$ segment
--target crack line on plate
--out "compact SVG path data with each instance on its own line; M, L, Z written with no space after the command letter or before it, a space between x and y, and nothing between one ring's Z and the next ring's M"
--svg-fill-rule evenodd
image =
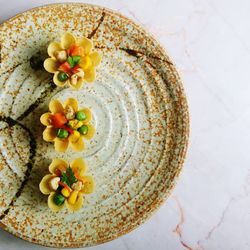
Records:
M30 176L31 171L33 166L34 160L34 158L36 154L36 143L35 138L30 130L25 126L19 122L15 120L10 117L4 117L0 116L0 121L4 121L5 122L11 127L17 125L23 128L29 135L30 141L29 146L30 144L30 153L28 163L26 164L27 168L26 173L25 171L25 176L20 186L15 195L12 199L8 207L2 214L0 217L0 220L4 219L6 215L8 215L10 209L14 204L15 202L20 196Z
M98 20L98 24L88 36L89 39L91 39L96 33L102 23L103 23L103 22L106 14L103 10L102 15L99 21Z
M174 64L170 61L162 58L158 56L152 54L148 54L145 52L133 49L120 47L109 47L111 48L104 46L95 46L95 48L100 49L105 49L110 50L114 49L121 50L125 52L129 55L134 57L138 59L139 58L143 57L143 56L149 59L153 59L164 62L170 65L172 65Z

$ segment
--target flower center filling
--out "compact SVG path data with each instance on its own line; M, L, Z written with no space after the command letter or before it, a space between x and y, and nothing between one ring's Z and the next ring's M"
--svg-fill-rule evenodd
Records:
M71 136L70 138L72 142L77 142L81 135L85 135L87 134L89 129L88 125L84 124L84 122L87 118L87 116L84 111L79 111L75 112L72 106L68 105L64 108L64 113L56 113L52 116L51 120L51 124L57 129L56 132L56 136L61 139L63 139L67 138Z
M76 203L77 197L79 193L84 187L84 185L79 174L79 172L78 168L74 169L70 167L66 168L64 165L60 165L54 170L55 175L50 179L48 184L51 190L55 191L55 194L53 200L55 204L59 206L63 204L67 198L69 204L73 205Z
M73 45L67 50L63 50L55 52L54 56L55 56L57 60L60 64L59 68L59 72L57 77L60 82L64 82L68 80L69 78L72 85L77 85L79 79L83 78L84 76L84 72L80 65L81 60L84 64L86 67L86 61L89 58L85 58L81 55L83 55L83 48L79 46Z

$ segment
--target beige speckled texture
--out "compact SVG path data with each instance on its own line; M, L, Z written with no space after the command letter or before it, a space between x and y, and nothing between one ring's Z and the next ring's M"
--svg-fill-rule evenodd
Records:
M189 118L187 104L181 81L171 60L156 41L145 30L119 14L101 7L83 4L56 4L30 10L7 21L0 26L1 51L0 86L1 90L0 107L0 221L3 228L23 239L47 246L60 247L83 247L102 243L113 239L130 231L145 221L160 205L166 198L172 189L181 170L187 147L189 128ZM42 70L35 71L29 67L29 58L40 51L43 55L49 42L68 30L78 36L85 36L93 39L95 47L103 54L103 62L97 70L97 78L94 84L87 84L78 92L68 89L57 88L51 82L51 75ZM93 113L93 122L97 131L93 139L86 142L87 149L81 153L70 151L64 154L55 152L53 145L42 140L43 128L39 121L39 116L48 109L47 105L53 97L63 101L70 96L77 98L80 106L90 107ZM85 206L77 213L71 213L65 209L56 214L52 213L47 206L46 197L40 193L38 185L42 177L46 172L49 163L53 157L65 158L68 162L77 157L83 157L89 167L89 174L93 176L96 182L96 189L94 193L86 197Z

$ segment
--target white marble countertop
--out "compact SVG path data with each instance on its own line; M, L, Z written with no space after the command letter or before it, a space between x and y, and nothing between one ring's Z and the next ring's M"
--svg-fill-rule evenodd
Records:
M148 28L161 42L177 65L182 76L189 104L191 120L191 133L188 153L183 172L171 196L160 209L151 219L134 231L114 241L91 248L93 250L180 250L184 249L195 250L231 250L250 250L250 240L249 236L250 226L250 134L248 130L250 126L250 37L249 33L250 21L250 0L153 0L149 1L137 0L130 1L124 0L94 0L89 2L105 6L117 10ZM0 22L18 13L33 7L49 3L64 2L49 0L0 0ZM0 249L45 249L19 239L0 229Z

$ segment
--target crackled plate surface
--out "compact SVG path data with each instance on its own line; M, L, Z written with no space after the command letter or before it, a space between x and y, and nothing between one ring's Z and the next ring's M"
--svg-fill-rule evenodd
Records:
M59 247L81 247L102 243L127 233L146 220L159 206L165 199L171 190L181 170L186 151L188 137L189 123L187 104L180 79L172 62L157 42L143 29L119 14L100 7L83 4L58 4L33 9L8 20L0 26L1 57L0 80L1 95L0 102L0 216L1 226L6 230L23 239L48 246ZM33 54L46 53L47 44L68 30L78 36L85 36L93 39L96 49L102 53L103 59L101 66L97 70L97 78L94 84L87 84L79 91L73 91L68 88L60 89L51 83L51 75L41 70L35 71L29 67L29 59ZM77 98L81 107L90 107L93 113L93 123L98 131L92 141L86 141L87 150L81 153L70 151L64 154L56 153L52 144L44 142L42 138L43 127L39 121L39 116L47 110L49 102L53 97L63 101L70 96ZM38 186L43 175L47 173L48 165L55 156L69 161L79 156L84 157L89 167L89 174L95 178L96 188L94 193L86 197L84 207L77 213L70 213L66 209L56 213L51 212L47 205L47 197L40 193Z

